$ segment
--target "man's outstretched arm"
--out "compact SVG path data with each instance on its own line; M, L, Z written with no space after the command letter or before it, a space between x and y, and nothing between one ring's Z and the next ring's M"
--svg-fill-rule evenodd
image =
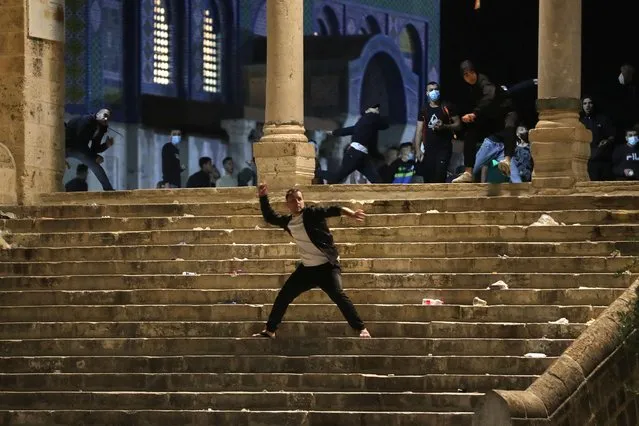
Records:
M285 228L289 221L289 218L278 214L273 210L270 204L268 197L268 188L266 184L263 183L258 186L258 193L262 215L265 221L270 224L278 227Z

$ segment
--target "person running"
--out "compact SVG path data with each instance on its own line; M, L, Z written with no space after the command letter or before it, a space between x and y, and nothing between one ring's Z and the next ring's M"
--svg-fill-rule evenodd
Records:
M360 209L354 211L348 208L336 206L327 207L305 206L302 192L296 188L289 189L286 193L285 198L290 214L282 216L274 212L269 202L267 185L263 183L258 186L258 193L262 215L267 223L283 228L292 236L297 246L301 259L301 263L286 281L276 298L264 330L252 336L257 337L275 338L277 329L290 303L301 294L316 287L322 289L338 307L352 328L356 330L361 338L370 338L371 336L349 298L343 291L338 251L334 244L333 237L326 222L326 218L344 215L362 222L367 215Z
M337 137L352 135L352 141L345 152L340 169L335 173L330 173L323 171L319 172L319 177L327 180L329 184L337 184L342 182L352 173L357 170L361 173L372 183L383 183L372 158L384 159L378 150L378 132L389 128L389 123L387 119L380 116L380 104L375 104L366 110L354 126L337 129L327 132L329 136L339 136Z

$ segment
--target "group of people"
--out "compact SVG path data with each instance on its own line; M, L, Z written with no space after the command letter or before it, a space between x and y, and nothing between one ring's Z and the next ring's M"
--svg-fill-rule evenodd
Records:
M344 152L342 163L338 169L330 172L316 167L315 183L342 183L352 172L359 171L370 183L442 183L450 181L454 183L485 182L527 182L531 180L534 164L526 126L519 122L518 114L510 94L516 89L495 85L486 75L479 73L472 61L465 60L460 66L461 76L469 88L473 107L462 116L452 104L442 99L438 82L428 82L426 90L426 101L418 116L414 140L389 149L386 155L386 162L380 169L377 162L385 160L378 147L379 132L389 128L389 121L380 115L380 104L373 105L365 110L355 125L328 131L329 136L351 136L351 141ZM582 101L581 120L592 133L591 152L588 169L591 180L637 180L639 175L639 147L637 143L639 108L633 66L623 65L616 87L609 91L615 94L608 103L612 118L599 112L592 96L585 96ZM84 167L78 167L76 178L66 186L68 191L85 190L87 168L94 173L106 191L114 190L102 165L104 159L101 154L114 144L114 137L106 136L111 110L104 108L95 114L76 117L66 123L66 156L79 160ZM254 159L236 175L233 159L228 157L223 160L224 176L218 171L210 157L202 157L199 161L200 170L188 178L186 187L222 187L256 185L257 172ZM183 139L180 131L172 131L170 141L161 149L163 180L157 184L158 188L182 188L181 175L185 168L180 162L178 146ZM448 179L454 139L463 140L463 169L455 179ZM534 84L532 80L523 85Z

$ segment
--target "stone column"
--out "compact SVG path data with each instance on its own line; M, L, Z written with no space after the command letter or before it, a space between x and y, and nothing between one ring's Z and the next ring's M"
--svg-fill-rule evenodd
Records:
M42 10L32 16L33 21L29 22L29 0L14 0L0 3L0 92L0 183L0 202L17 202L27 204L36 202L39 194L61 190L64 171L64 126L63 115L64 93L64 9L54 7L45 14ZM34 31L39 30L38 38L29 37L29 27ZM9 185L4 185L5 177L9 177ZM54 30L47 34L47 29Z
M235 174L247 167L247 162L251 161L253 157L253 144L249 139L250 133L256 129L256 122L252 120L237 119L239 120L223 120L220 125L227 133L229 137L228 156L232 157L235 165ZM220 170L221 174L224 171Z
M540 0L539 21L538 84L538 101L539 121L535 129L530 132L530 137L535 165L533 184L540 187L570 187L577 181L588 180L586 165L589 155L589 143L592 135L579 121L581 85L581 34L582 0Z
M286 187L299 184L305 185L310 184L314 173L314 147L308 143L303 125L304 113L303 13L303 0L267 0L267 64L266 101L264 135L260 141L253 146L260 180L266 182L274 187Z

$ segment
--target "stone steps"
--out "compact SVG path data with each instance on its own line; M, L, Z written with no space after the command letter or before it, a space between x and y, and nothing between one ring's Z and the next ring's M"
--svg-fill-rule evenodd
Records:
M391 213L423 213L434 210L441 212L466 211L536 211L556 210L560 208L599 210L636 209L639 198L639 191L630 195L617 195L613 196L597 195L539 196L517 197L510 196L486 197L399 199L380 200L380 194L375 194L369 198L354 199L348 196L342 197L326 202L320 202L321 205L339 205L349 207L363 208L368 214ZM93 216L101 217L106 215L116 217L180 216L187 214L198 216L237 215L260 215L258 198L228 200L218 197L220 200L193 201L174 199L173 202L155 203L141 200L129 201L123 204L99 204L89 201L76 204L62 204L58 202L50 205L25 206L8 209L19 217L62 217L71 218ZM286 212L283 196L273 198L272 205L276 211ZM315 199L307 196L305 201L310 205L315 204ZM144 208L140 208L143 202Z
M401 412L347 411L312 411L296 410L264 411L248 410L244 411L222 410L173 410L169 411L155 410L58 410L54 411L36 410L0 410L0 417L9 424L19 426L59 426L86 424L98 424L102 426L116 426L120 425L135 426L179 425L233 425L242 426L265 425L290 425L315 426L338 425L397 426L470 426L472 422L472 412L417 412L413 411Z
M7 339L46 339L77 336L84 338L125 338L164 337L169 338L192 337L228 337L249 336L264 326L262 321L217 321L213 322L195 321L95 322L10 322L0 323L0 335ZM575 339L587 326L582 323L558 324L545 323L483 322L472 322L434 321L430 322L368 321L367 325L377 337L444 338L492 338L515 339ZM325 337L341 337L352 336L352 331L341 322L306 321L285 321L280 328L280 333L287 338L301 338L306 336Z
M481 356L521 356L530 352L544 353L550 356L559 356L571 343L570 339L500 339L434 338L380 337L373 339L361 339L357 337L340 337L302 338L288 339L284 335L272 342L257 338L196 337L154 338L94 338L88 339L76 337L66 338L15 340L0 340L0 354L10 354L14 356L34 356L45 353L49 356L147 356L170 355L211 355L256 354L285 356L350 355L392 355L400 353L405 356L414 355L436 354L440 356L462 354L467 347L473 347L473 354Z
M54 374L40 373L0 373L0 391L10 390L37 391L45 390L66 391L103 391L206 392L224 391L231 389L238 391L311 391L319 388L325 391L343 391L348 392L363 391L416 392L458 392L458 390L473 389L479 393L502 386L511 389L525 389L538 376L530 375L514 375L510 376L449 374L409 375L411 376L391 375L320 373L290 374L266 373L94 373L58 373Z
M131 356L12 356L0 357L0 363L3 373L119 373L124 372L147 373L223 373L236 372L293 374L308 373L354 373L361 374L404 375L419 374L425 376L432 374L489 374L505 376L514 375L539 375L555 361L556 357L536 358L528 358L523 356L491 356L429 355L425 353L417 356L355 355L315 355L305 356L249 355L240 354L230 355Z
M67 291L62 290L48 291L0 291L0 306L23 305L103 305L182 304L217 304L230 302L240 304L270 304L275 298L279 289L226 289L222 290L180 289L176 290L159 288L151 290ZM381 304L420 304L423 298L441 299L447 304L471 304L474 297L480 297L491 305L588 305L607 306L623 293L624 289L591 288L547 290L521 289L512 289L501 291L471 289L403 289L399 288L376 290L364 288L348 288L349 298L356 304L376 303ZM329 297L318 288L302 295L295 300L295 304L305 304L330 303Z
M424 273L360 273L344 272L342 276L345 288L391 289L468 289L483 290L490 284L500 280L505 281L513 289L565 289L585 287L626 289L635 279L639 278L639 274L597 273L541 273L537 272L529 273L465 273L461 272L452 274ZM266 289L279 289L288 277L289 273L257 273L232 275L228 273L220 274L203 274L195 276L187 276L180 274L110 274L100 275L54 275L32 276L27 275L7 276L0 276L0 288L8 291L21 290L110 290L167 289Z
M597 272L620 273L624 271L639 272L639 262L636 257L629 256L607 257L602 256L552 257L510 257L504 258L496 256L492 257L477 258L473 257L447 258L418 257L408 258L348 258L341 261L342 268L352 272L393 273L449 273L466 272L481 273L519 271L532 273L538 271L572 273ZM110 274L180 274L184 272L201 273L228 273L232 275L239 273L249 274L258 273L282 273L295 270L298 259L288 259L184 260L178 261L156 260L132 261L125 260L107 261L82 261L36 262L0 262L0 274L11 276L36 275L77 275L90 271L93 275Z
M196 245L156 245L132 246L55 247L19 248L0 251L0 262L22 262L36 259L40 261L100 261L104 259L141 261L149 259L160 260L203 260L210 259L221 260L237 258L246 259L288 259L298 256L298 248L293 244L200 244ZM639 255L639 244L635 241L607 241L603 242L561 242L551 244L545 243L509 242L438 243L386 243L382 245L374 243L356 243L336 244L342 259L351 258L402 258L424 255L451 258L472 256L476 258L501 256L520 257L579 256L609 256L614 252L619 252L626 256Z
M47 321L53 318L63 322L86 321L162 321L168 318L175 321L266 321L272 305L215 304L217 305L172 304L168 305L39 305L25 306L17 305L0 307L0 317L4 322ZM598 316L606 306L501 305L480 307L464 305L452 305L430 306L399 304L365 304L357 306L360 315L368 321L386 321L391 318L396 321L409 322L451 321L492 322L508 321L515 322L542 322L553 321L564 317L574 323L584 323ZM339 309L332 304L292 304L287 311L286 319L294 321L344 321Z
M639 211L633 210L554 210L550 211L501 211L487 212L483 211L431 213L376 214L368 216L364 222L355 222L345 217L329 219L329 226L334 227L342 227L353 226L362 227L460 225L476 225L491 224L527 226L538 220L542 213L548 214L560 223L572 224L576 223L597 225L610 224L635 223L639 222ZM92 217L35 219L0 219L0 227L16 232L76 232L80 230L89 230L93 232L135 231L163 229L172 230L190 230L196 227L210 227L214 229L250 229L256 226L263 227L265 223L261 215L227 216L216 216L137 217Z
M639 239L639 224L624 224L620 225L586 225L530 227L489 225L445 226L342 228L333 229L334 238L341 244L349 243L410 242L497 242L538 242L631 241ZM129 245L227 244L261 244L288 243L292 241L289 235L281 230L270 227L269 229L255 229L169 230L126 232L13 233L3 236L10 243L16 243L20 247L65 247Z
M288 392L284 391L272 392L117 392L74 392L66 391L44 392L5 392L0 393L0 409L49 410L63 408L72 400L75 409L104 409L116 406L121 409L134 410L206 410L210 409L239 410L324 410L347 411L355 407L361 410L386 412L395 411L470 411L481 395L476 393L374 392L361 391L357 392Z

